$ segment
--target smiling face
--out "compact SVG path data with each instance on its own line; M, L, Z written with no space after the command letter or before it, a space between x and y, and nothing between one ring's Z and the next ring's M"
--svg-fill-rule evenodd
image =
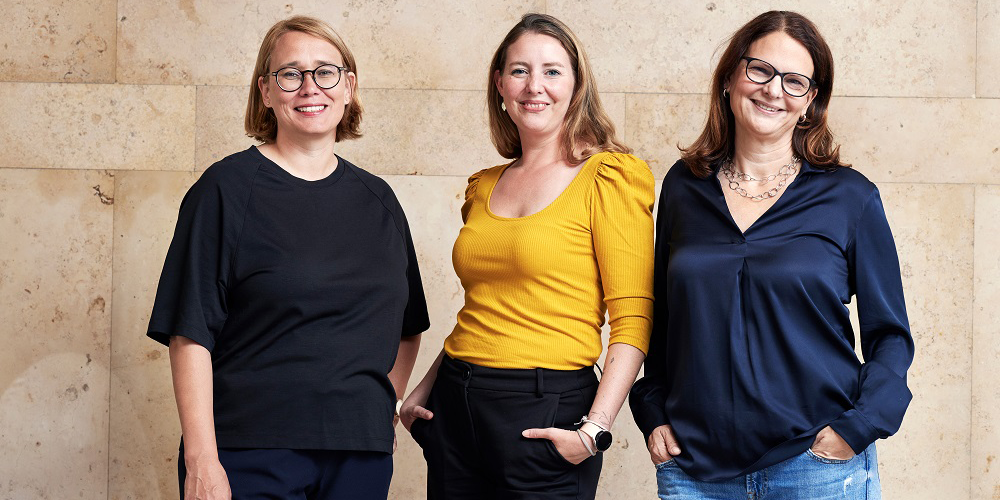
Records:
M729 77L727 85L730 95L730 104L735 120L737 137L743 135L762 142L790 142L797 122L806 111L817 92L814 88L803 97L792 97L782 90L780 77L776 76L767 84L757 84L747 78L746 67L747 61L743 60ZM806 47L783 32L770 33L751 44L745 55L768 62L780 73L793 72L812 77L814 69L813 61Z
M329 135L331 139L336 139L336 129L344 114L346 105L350 102L355 82L355 75L347 71L335 87L328 89L318 88L311 73L305 74L301 87L294 92L286 92L276 84L275 77L269 74L259 79L258 84L264 105L272 109L276 117L278 140L314 138ZM269 73L289 66L302 70L312 70L322 65L329 64L344 67L342 54L333 45L324 40L302 32L293 31L280 36L270 56Z
M548 35L528 32L519 37L506 51L504 67L494 73L494 81L509 115L516 126L522 141L535 140L557 139L561 132L569 104L573 96L575 85L575 77L569 55L558 40Z

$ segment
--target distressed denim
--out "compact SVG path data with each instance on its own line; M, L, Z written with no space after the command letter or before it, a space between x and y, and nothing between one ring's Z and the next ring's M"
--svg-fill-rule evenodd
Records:
M833 460L820 457L810 450L777 464L744 476L718 482L704 482L696 480L681 470L672 460L656 465L658 495L661 500L806 500L846 499L853 500L881 500L881 491L877 465L876 447L873 443L863 452L848 460Z

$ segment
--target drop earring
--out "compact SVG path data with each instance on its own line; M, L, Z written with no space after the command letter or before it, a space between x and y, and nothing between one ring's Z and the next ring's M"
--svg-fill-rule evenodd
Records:
M505 102L502 101L500 106L503 111L506 112L507 110L505 103Z

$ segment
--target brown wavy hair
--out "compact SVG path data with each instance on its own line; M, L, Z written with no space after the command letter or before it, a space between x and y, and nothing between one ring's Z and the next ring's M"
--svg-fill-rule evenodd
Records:
M270 57L280 37L288 32L301 32L329 42L339 51L343 58L347 71L355 74L354 86L351 90L351 98L336 129L336 141L361 137L360 127L363 111L357 84L358 72L355 58L339 35L326 23L316 18L305 16L294 16L274 24L265 35L259 50L250 86L245 119L246 135L264 143L274 143L277 135L277 121L273 110L265 106L257 83L260 77L270 78ZM342 82L350 86L350 79L342 78Z
M568 159L577 164L595 153L608 151L613 152L630 153L631 149L617 139L614 125L603 108L589 61L578 39L566 25L554 17L544 14L528 13L509 31L494 53L487 78L487 107L492 141L501 157L512 159L520 157L522 152L518 130L508 114L501 108L502 98L495 85L494 74L505 67L507 49L524 34L531 33L546 35L558 40L569 56L575 79L574 89L562 128L562 146Z
M796 125L792 140L794 153L816 167L829 170L851 166L840 161L839 148L827 123L827 110L831 96L834 78L833 56L829 47L813 23L799 13L786 11L769 11L758 16L743 26L731 36L712 77L708 118L705 127L698 138L688 148L680 148L682 160L695 175L703 178L711 175L713 166L734 154L735 130L734 117L728 99L722 94L726 81L742 63L742 58L753 43L764 36L776 32L783 32L803 45L811 56L814 66L813 79L816 83L817 94L807 110L805 119Z

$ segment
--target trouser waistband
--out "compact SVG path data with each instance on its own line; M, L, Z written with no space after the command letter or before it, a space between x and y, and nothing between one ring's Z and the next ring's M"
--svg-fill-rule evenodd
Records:
M481 366L452 358L445 354L437 376L470 388L516 392L533 392L539 397L545 393L560 393L592 386L599 383L592 366L574 370L558 370L541 368L529 369L502 369Z

